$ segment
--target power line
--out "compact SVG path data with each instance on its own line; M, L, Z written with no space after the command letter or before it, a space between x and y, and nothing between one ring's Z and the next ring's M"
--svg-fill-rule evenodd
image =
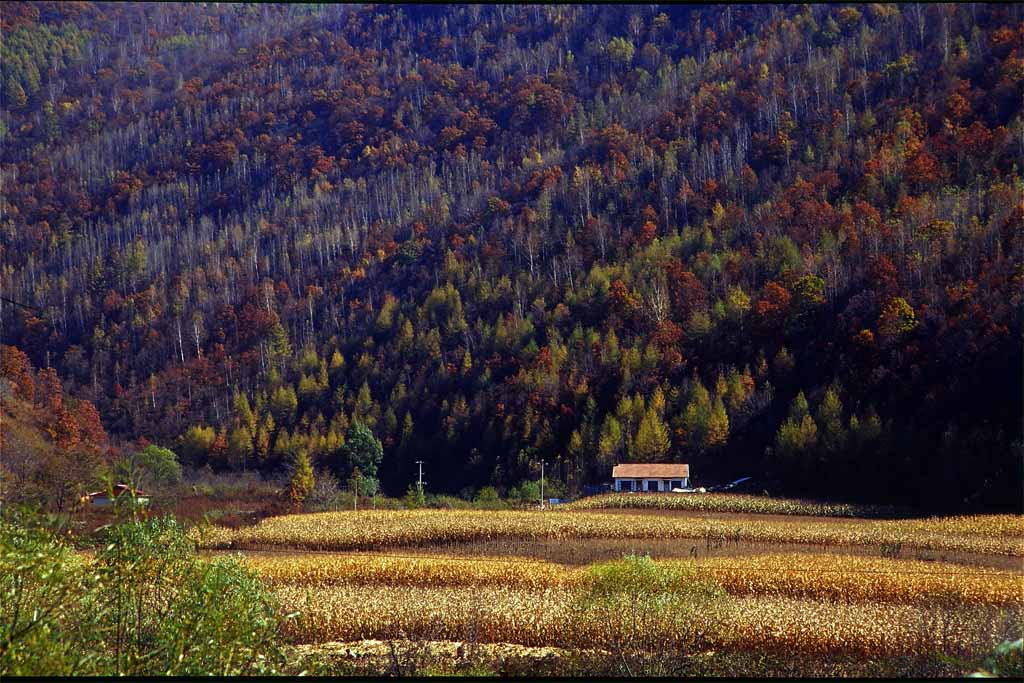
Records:
M4 296L0 295L0 300L28 310L34 310L32 311L43 312L40 308L19 302Z

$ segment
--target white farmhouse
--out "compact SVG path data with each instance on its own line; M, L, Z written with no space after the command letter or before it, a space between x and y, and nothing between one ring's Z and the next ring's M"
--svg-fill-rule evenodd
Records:
M666 492L675 489L682 489L689 488L689 464L621 464L613 467L613 490L617 492Z

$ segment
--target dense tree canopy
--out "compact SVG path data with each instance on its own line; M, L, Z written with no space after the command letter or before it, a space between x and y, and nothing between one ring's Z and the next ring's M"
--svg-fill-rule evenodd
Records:
M183 464L275 471L307 458L315 470L340 462L356 423L382 442L381 483L389 493L404 493L422 459L438 488L510 487L535 477L540 458L569 490L606 480L615 461L690 461L697 482L743 473L778 479L793 492L881 498L938 505L1021 505L1021 325L1024 121L1024 14L1019 4L826 6L340 6L42 3L5 3L0 161L0 293L24 306L0 302L5 376L25 399L54 409L53 437L69 447L95 441L82 430L173 445ZM90 417L54 402L60 384L99 411Z

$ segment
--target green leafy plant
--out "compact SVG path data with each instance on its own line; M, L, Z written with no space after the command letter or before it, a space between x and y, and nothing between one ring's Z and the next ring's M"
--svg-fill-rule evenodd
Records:
M37 524L25 523L20 520L0 520L0 630L0 675L37 675L46 673L77 674L88 666L90 655L84 648L76 647L76 643L82 641L95 620L86 609L88 594L94 583L79 555L69 546L63 543L49 530ZM80 615L85 621L72 616Z
M486 486L479 491L473 501L473 507L479 509L503 509L507 507L506 503L500 498L497 490L491 486Z
M1024 639L1019 638L1015 641L1006 640L999 644L985 661L982 670L973 673L970 677L975 678L1003 677L1019 680L1024 677Z
M281 623L279 605L260 579L235 558L202 559L180 525L173 518L120 522L100 531L102 544L91 557L74 552L63 540L44 529L17 520L0 522L0 594L4 607L0 636L0 675L228 675L274 673L284 665L283 655L277 644Z
M596 646L613 654L615 675L676 675L684 671L686 654L704 646L702 634L711 630L712 623L724 620L728 610L728 599L724 590L709 578L699 577L685 567L657 565L650 557L630 555L618 561L593 565L584 577L577 597L576 608L583 618L598 626Z

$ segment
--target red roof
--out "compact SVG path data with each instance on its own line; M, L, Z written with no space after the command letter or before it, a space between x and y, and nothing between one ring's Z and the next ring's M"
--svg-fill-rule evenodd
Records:
M689 478L689 464L640 464L624 464L613 466L612 478L657 478L661 479L684 478Z

